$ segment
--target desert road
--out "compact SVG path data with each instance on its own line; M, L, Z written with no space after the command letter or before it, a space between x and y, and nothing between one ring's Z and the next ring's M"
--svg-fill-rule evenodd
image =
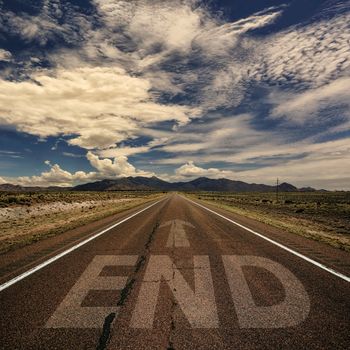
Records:
M113 222L105 223L103 227L92 227L75 239L64 236L38 243L35 248L24 248L20 252L0 258L0 349L230 349L350 349L350 254L318 242L282 231L201 202L194 202L178 194L167 194L162 198L117 215Z

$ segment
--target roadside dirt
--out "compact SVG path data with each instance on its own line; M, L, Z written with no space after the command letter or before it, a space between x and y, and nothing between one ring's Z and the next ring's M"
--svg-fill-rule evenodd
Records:
M136 206L156 197L158 195L150 195L142 197L123 198L104 200L91 200L75 202L67 202L59 201L48 203L35 204L30 206L12 206L4 208L0 208L0 254L32 243L64 232L87 223L92 222Z

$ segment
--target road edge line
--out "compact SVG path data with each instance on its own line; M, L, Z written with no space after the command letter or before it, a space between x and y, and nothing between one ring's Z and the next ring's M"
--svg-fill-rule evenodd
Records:
M84 240L68 249L49 259L38 265L19 275L0 285L0 292L38 271L68 254L86 244L107 232L108 231L125 222L146 210L166 199L167 198L163 198L133 214L110 226L103 230Z
M306 261L344 280L350 283L350 277L347 276L331 268L296 251L274 240L267 237L262 234L251 229L233 220L228 218L223 215L218 213L213 210L208 208L203 205L196 202L186 197L180 196L190 202L194 203L198 206L203 208L210 212L211 212L222 218L223 218L232 223L265 240L273 244Z

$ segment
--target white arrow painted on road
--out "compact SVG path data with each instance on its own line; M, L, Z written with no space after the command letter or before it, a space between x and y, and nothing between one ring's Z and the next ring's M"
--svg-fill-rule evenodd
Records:
M188 247L191 245L190 244L185 231L184 226L186 226L194 228L195 227L191 224L187 222L177 219L175 219L167 222L161 225L160 226L160 227L171 226L169 236L167 242L167 247Z

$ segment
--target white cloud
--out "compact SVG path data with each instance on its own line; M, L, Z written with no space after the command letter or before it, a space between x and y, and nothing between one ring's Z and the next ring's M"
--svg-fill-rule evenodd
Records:
M214 161L220 159L225 160L227 155L237 153L246 148L253 145L260 144L266 139L268 132L262 133L252 128L251 124L253 120L253 115L247 114L242 114L219 118L214 118L203 123L193 123L179 129L177 133L167 138L159 149L166 152L176 154L181 157L184 156L190 157L191 155L199 160L202 155L206 156L211 155Z
M63 155L67 157L76 158L83 158L84 156L80 154L77 154L69 152L62 152Z
M100 37L98 43L90 38L88 46L96 48L96 54L101 54L100 42L109 42L112 36L124 46L131 48L129 55L119 53L118 59L120 63L150 80L153 88L162 93L166 92L174 94L183 92L185 87L191 87L191 102L200 105L202 109L212 110L219 106L227 106L238 105L245 93L244 83L247 78L255 48L258 44L254 40L247 47L243 56L239 53L244 45L244 35L251 30L263 27L275 21L281 13L282 6L278 8L271 8L234 22L228 23L216 15L211 14L205 6L199 2L193 1L153 1L141 0L136 2L105 0L95 0L101 20L106 25L99 33ZM188 60L191 57L203 63L197 67L188 67ZM235 50L239 44L239 49Z
M265 12L254 14L246 18L230 23L219 24L219 23L210 22L206 29L202 31L195 41L195 45L199 45L203 50L205 55L212 56L219 56L232 54L231 50L236 46L243 35L251 30L263 27L275 21L280 16L282 12L271 8L272 12Z
M128 158L124 156L115 157L114 160L108 159L101 159L89 151L86 156L92 167L96 169L96 171L89 172L79 171L72 173L63 169L57 164L52 165L50 161L46 160L44 163L50 167L50 171L43 171L40 175L16 177L4 179L0 178L0 183L8 182L25 186L70 186L82 183L101 180L106 178L113 179L131 176L143 176L147 177L154 176L154 173L144 171L136 169L133 165L128 162Z
M174 50L187 51L191 49L191 45L193 40L200 30L202 14L199 10L195 11L185 3L181 5L179 1L165 2L160 7L158 2L146 2L137 7L129 25L129 31L132 37L138 40L138 44L145 50L152 50L157 45L162 44L165 50Z
M274 117L285 117L289 120L296 123L303 123L316 117L317 113L325 109L330 106L336 107L339 106L344 110L343 116L350 117L349 109L350 107L350 77L340 78L320 87L300 93L284 93L271 94L270 99L271 103L279 103L273 110L271 115ZM318 123L320 122L320 118L318 118Z
M88 149L97 148L107 148L115 144L135 135L139 129L163 121L173 121L180 124L185 124L199 112L186 106L168 105L163 105L156 102L149 91L151 87L148 81L144 79L130 76L122 68L90 68L86 67L69 70L60 69L53 73L44 72L31 75L34 81L15 82L0 80L0 123L15 126L18 130L42 137L64 135L78 135L69 139L69 143Z
M298 159L285 159L283 163L279 162L275 165L271 164L254 169L233 172L224 177L249 182L258 182L262 183L273 184L277 176L283 181L292 183L300 187L312 185L320 188L335 189L350 189L350 148L350 138L320 143L309 144L302 142L296 145L285 146L280 148L267 147L259 151L258 146L253 150L232 156L226 156L226 161L246 161L253 157L294 156ZM207 176L203 169L197 172ZM254 163L258 162L255 158ZM303 154L303 157L297 157Z
M12 60L12 56L11 52L8 51L3 49L0 49L0 61L7 61L7 62Z
M50 171L43 172L39 175L18 177L19 178L8 178L9 182L17 184L24 186L70 186L75 183L87 182L93 180L97 179L97 174L94 172L86 173L82 171L78 171L74 173L71 173L67 171L62 169L58 164L53 164L55 165L50 165Z
M199 32L202 25L201 21L204 16L202 7L192 8L192 1L146 1L142 0L137 2L105 0L94 0L103 21L108 29L116 32L122 30L137 44L140 55L143 56L149 51L153 51L154 47L158 45L162 45L164 50L175 50L186 51L190 49L192 41Z
M133 176L153 176L154 174L152 173L136 170L134 166L128 162L128 158L125 156L121 156L114 158L114 162L110 159L106 158L107 159L101 159L97 156L91 152L87 152L87 158L92 166L98 170L98 172L104 176L114 176L118 177Z
M0 184L3 184L7 182L6 180L1 177L0 178Z
M292 145L289 150L292 155L294 150L296 155L303 151L308 152L303 158L285 160L281 163L261 167L253 169L236 171L199 167L190 161L175 170L175 175L168 177L171 181L186 179L191 179L203 176L211 178L221 178L221 177L248 182L274 184L277 177L283 182L288 182L300 187L309 186L311 185L317 188L323 188L337 190L350 190L350 138L341 140L331 141L306 146L304 150L301 145L293 149ZM265 155L272 155L272 153L265 153ZM260 155L254 152L254 155L258 156ZM287 151L286 149L281 151Z
M236 173L237 178L245 181L270 183L271 185L278 176L281 181L289 182L300 187L311 185L320 188L344 190L350 190L350 140L348 140L348 147L347 152L342 152L338 154L330 149L329 152L311 154L301 159L292 160L273 166L263 167L263 168Z
M24 15L18 16L11 12L3 13L8 22L2 24L3 30L19 34L26 40L36 40L45 43L53 36L60 36L68 43L79 44L74 50L65 49L57 50L49 55L49 59L54 63L68 67L81 66L84 60L96 65L112 63L123 67L128 71L138 74L151 83L151 87L161 92L180 93L187 86L194 88L191 92L193 101L200 104L203 109L214 109L219 106L237 106L244 96L250 80L279 82L288 84L294 83L295 88L318 87L347 72L350 66L349 36L347 28L350 18L346 12L326 20L319 19L309 24L303 23L278 33L259 38L246 35L253 29L261 28L274 22L283 12L284 6L267 9L231 23L227 23L216 15L210 13L204 5L197 1L149 1L145 0L135 1L94 0L98 13L88 16L76 11L70 4L62 4L58 1L51 1L46 3L39 15L35 16ZM180 59L177 54L179 71L161 65L175 58L174 51L181 52ZM204 60L198 68L191 67L185 73L189 57ZM66 21L62 24L61 18L64 11ZM99 26L94 25L98 20Z
M177 179L181 179L185 178L188 179L192 179L200 177L219 178L231 178L234 176L234 172L232 171L223 170L215 168L211 168L207 169L196 166L193 161L190 161L175 170L175 178Z
M262 59L258 65L254 74L256 79L269 79L282 84L294 84L294 88L301 88L310 87L314 88L319 87L327 83L349 71L350 65L350 48L349 44L350 36L348 28L348 24L350 20L350 13L346 12L325 20L320 19L311 24L295 26L278 34L270 36L266 39L261 41L258 51Z
M123 156L127 156L144 153L148 152L151 148L148 146L141 146L139 147L123 147L111 148L99 151L98 154L102 157L111 158Z
M126 146L120 143L117 147L113 147L106 149L97 151L97 154L102 157L109 158L113 158L123 156L128 156L145 153L149 152L150 150L159 148L168 142L168 137L163 136L164 132L155 130L145 130L147 129L141 131L142 136L151 136L154 138L146 144L142 146ZM166 134L170 136L171 132L168 132Z
M279 162L283 162L287 159L300 158L308 154L312 154L319 155L334 152L338 155L346 155L350 150L350 142L348 138L339 139L334 141L320 142L316 140L321 134L290 143L285 139L285 135L278 130L261 132L254 130L249 127L249 123L250 119L248 115L237 116L237 120L228 118L203 125L198 125L192 129L177 136L173 139L169 138L170 143L158 148L173 154L170 158L154 160L155 164L180 164L187 161L192 158L199 162L204 163L215 162L219 160L222 162L239 164L255 164L261 167L266 161L269 165L275 159ZM173 143L174 139L181 142Z
M207 86L200 91L202 108L215 109L216 107L237 106L252 87L251 83L280 85L292 92L319 88L349 74L350 70L350 37L348 26L350 19L350 13L346 12L327 19L319 19L313 22L292 26L287 29L276 34L265 35L259 38L246 35L249 30L265 26L271 23L281 14L281 10L276 9L271 11L253 15L239 21L215 26L209 31L205 31L195 39L200 43L203 36L203 54L210 59L212 54L216 58L205 63L211 68L203 71L207 78Z

